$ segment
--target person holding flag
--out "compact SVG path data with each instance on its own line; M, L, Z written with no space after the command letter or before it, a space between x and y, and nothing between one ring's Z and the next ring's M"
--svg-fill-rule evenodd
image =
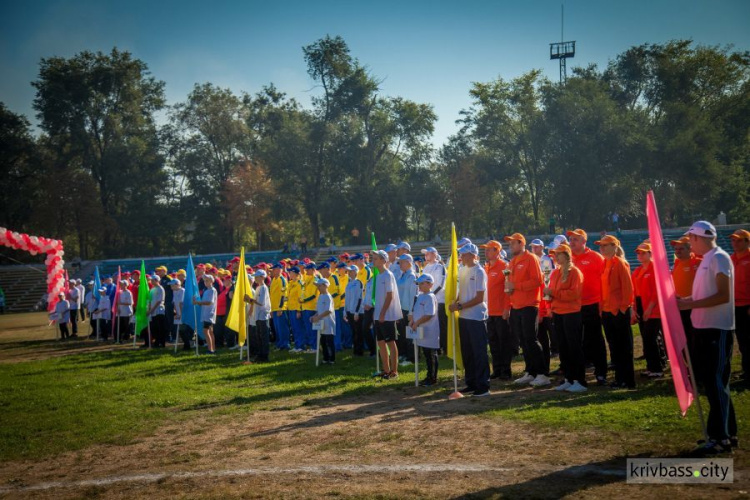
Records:
M670 243L674 250L675 259L673 268L671 273L677 298L689 298L692 294L692 288L695 275L702 259L690 251L690 242L688 237L684 236L676 240L672 240ZM680 315L688 346L688 352L692 354L694 350L694 338L692 322L690 318L691 310L681 310Z
M167 327L164 303L165 299L165 292L161 285L161 279L155 272L151 277L152 288L149 292L149 299L150 303L149 310L151 338L150 340L154 343L154 347L166 347Z
M465 377L466 387L459 392L464 393L470 391L477 397L490 396L490 381L489 362L487 354L488 344L486 320L488 316L486 295L487 285L487 275L483 267L478 265L479 254L478 247L472 243L467 243L459 249L462 265L458 271L458 299L448 306L451 312L458 312L459 316L458 322L462 357L465 370Z
M142 259L141 270L136 274L135 270L133 273L136 277L136 281L138 284L137 294L133 294L136 298L136 317L134 339L134 348L137 336L141 336L144 341L142 348L151 347L149 320L150 298L149 289L146 277L145 264Z
M215 354L215 345L213 333L213 328L216 321L216 312L217 292L213 285L214 279L211 274L203 274L203 281L205 286L200 298L193 297L192 304L200 307L201 311L201 321L203 329L203 333L206 340L209 355Z
M696 378L704 386L710 409L707 424L708 440L700 444L693 454L697 456L709 456L728 453L737 445L737 424L729 388L729 381L731 373L731 361L734 341L732 331L735 327L734 288L734 267L730 256L716 244L716 228L708 221L696 221L685 235L689 237L691 249L703 258L695 277L691 297L678 300L678 307L683 310L692 310L691 317L694 328L696 348L694 353Z
M247 313L245 305L247 301L251 300L253 296L253 290L246 270L244 246L241 251L237 272L235 288L226 320L226 327L235 331L238 335L238 345L240 349L240 359L242 359L242 346L247 345Z
M117 315L119 338L119 343L124 343L129 340L129 336L131 316L133 315L133 297L128 288L128 280L122 280L119 282L120 290L117 296Z
M253 329L254 339L252 337L250 343L257 355L253 362L258 363L264 363L269 361L269 339L270 329L269 320L272 308L269 290L265 282L268 274L262 269L258 269L253 275L256 286L254 297L250 299L253 305L253 311L255 326Z

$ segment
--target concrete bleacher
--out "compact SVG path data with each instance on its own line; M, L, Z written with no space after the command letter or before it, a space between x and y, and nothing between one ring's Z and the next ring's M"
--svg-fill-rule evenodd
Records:
M5 312L26 312L36 310L46 293L46 270L44 265L13 265L11 266L0 266L0 285L5 295Z

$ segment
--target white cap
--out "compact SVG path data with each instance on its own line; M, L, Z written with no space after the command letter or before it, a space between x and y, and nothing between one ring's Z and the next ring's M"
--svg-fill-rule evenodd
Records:
M697 236L713 238L717 236L717 233L715 228L710 222L706 221L696 221L684 235L692 234Z

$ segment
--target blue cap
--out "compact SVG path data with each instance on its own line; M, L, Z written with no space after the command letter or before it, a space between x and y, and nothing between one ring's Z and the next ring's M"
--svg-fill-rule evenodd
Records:
M540 239L533 239L530 244L536 246L544 246L544 244L542 240Z
M429 283L434 283L434 279L430 274L426 273L423 274L417 278L416 282L417 284L426 282Z
M336 257L332 256L332 257L327 258L325 262L331 263L335 263L339 261L338 260Z
M423 249L420 251L424 254L431 252L435 253L437 254L438 252L435 247L428 247Z
M348 265L344 262L339 262L336 266L337 269L342 268L348 267L346 266Z
M330 265L328 262L324 262L322 263L316 267L317 270L326 269L330 269Z
M458 252L462 254L470 253L478 256L479 252L477 246L471 243L469 243L460 248Z
M397 260L402 261L407 261L412 262L414 261L413 257L409 254L404 254L400 256L399 257Z
M293 272L299 275L300 271L299 267L295 266L293 266L287 271L292 272Z
M276 263L272 265L271 269L283 269L283 266L281 264L277 263Z
M351 255L349 260L353 261L354 260L359 260L364 259L364 257L362 253L356 253L352 255Z
M251 276L256 277L266 277L267 275L267 274L263 269L259 269Z
M397 248L397 246L393 244L389 244L385 247L384 251L387 252L395 251Z
M314 262L310 262L312 263L305 264L304 268L307 269L316 269L316 266Z
M457 242L457 246L461 247L468 244L471 244L472 242L469 238L465 237L463 237Z
M421 256L418 256L414 258L414 262L423 262L424 260L425 259Z
M399 243L396 248L399 249L406 249L407 251L411 251L411 247L409 243L404 241L403 241Z

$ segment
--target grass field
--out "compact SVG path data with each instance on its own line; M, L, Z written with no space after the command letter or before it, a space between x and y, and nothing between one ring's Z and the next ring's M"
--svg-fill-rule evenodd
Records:
M671 379L643 382L635 392L593 387L587 394L573 394L494 383L492 398L447 402L451 376L449 359L441 359L443 385L432 389L414 388L413 372L404 372L398 381L377 382L369 377L375 362L340 352L335 366L314 367L314 356L274 352L268 365L240 365L236 350L198 358L192 353L103 346L87 340L54 342L54 331L43 326L44 315L0 316L0 464L6 484L16 484L31 464L44 463L52 469L38 479L76 480L82 476L55 469L55 462L81 464L90 453L122 455L150 443L146 452L159 456L159 447L179 441L179 461L165 463L165 470L180 466L209 470L206 454L227 452L229 456L258 453L283 464L289 449L279 443L314 436L303 461L314 463L337 462L344 456L357 463L377 462L382 453L409 464L422 455L416 446L429 449L432 442L420 433L419 425L440 430L435 440L448 443L438 458L451 461L473 457L465 439L452 436L451 421L467 432L474 428L481 440L483 429L497 429L498 437L480 445L513 450L519 444L517 435L500 436L504 429L527 436L553 436L541 444L551 466L571 465L600 455L600 463L628 456L675 456L687 450L701 434L696 410L691 409L685 419L680 417ZM732 395L742 436L747 436L750 396L747 391L733 391ZM257 427L249 448L226 451L236 445L231 433L222 439L212 437L226 430L243 433L247 424ZM432 496L427 487L410 491L390 491L395 496ZM741 450L734 454L736 468L746 469L748 456ZM448 496L469 492L458 482ZM554 447L556 437L571 444L564 449ZM232 488L207 495L235 495ZM121 493L107 488L97 492L115 496ZM618 484L609 481L597 495ZM500 490L500 497L523 490ZM534 482L539 492L553 492ZM371 490L350 493L367 497ZM497 493L491 486L478 492ZM523 368L520 361L513 366L517 373ZM475 456L474 461L492 463Z

